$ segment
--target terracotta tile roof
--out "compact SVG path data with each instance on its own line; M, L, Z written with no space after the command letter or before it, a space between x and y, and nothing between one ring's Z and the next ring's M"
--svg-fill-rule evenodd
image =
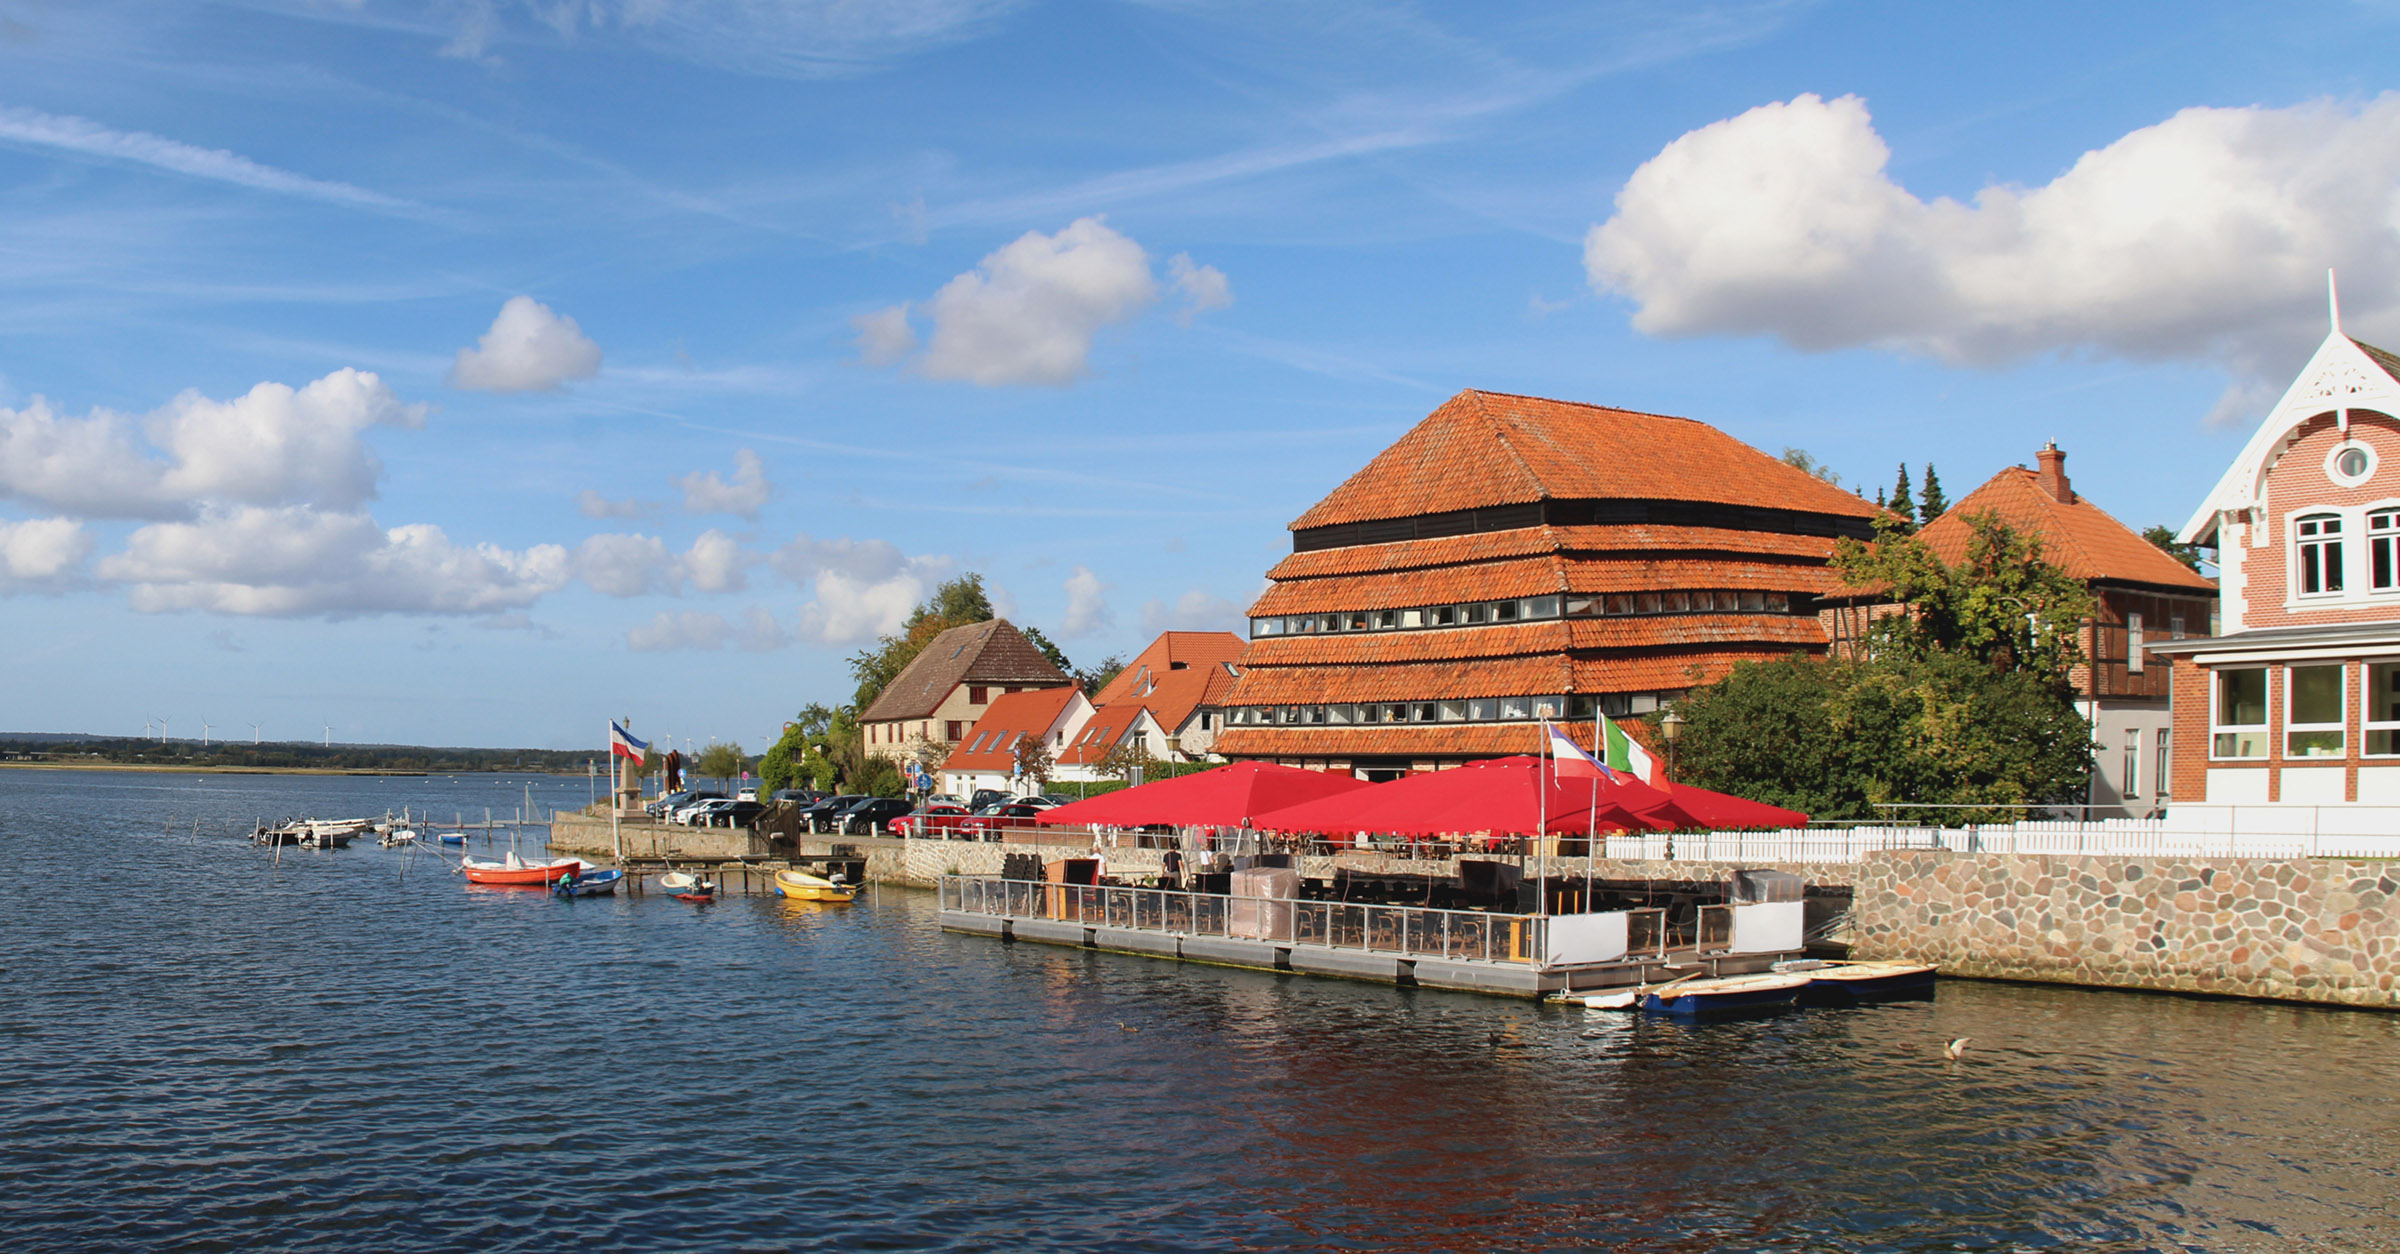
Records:
M2353 338L2351 342L2388 374L2400 381L2400 356L2383 349L2370 345Z
M1366 667L1338 666L1260 667L1248 670L1226 698L1226 705L1310 704L1558 694L1568 690L1570 664L1563 654L1451 662L1399 663Z
M1343 633L1262 638L1252 643L1248 656L1249 668L1325 665L1369 666L1401 663L1553 654L1572 649L1680 647L1699 643L1821 648L1827 643L1822 624L1812 615L1738 613L1663 615L1553 621L1517 625L1379 633Z
M1712 683L1730 673L1736 664L1745 661L1769 662L1791 655L1795 648L1763 646L1753 649L1722 648L1708 652L1577 660L1572 664L1574 692L1586 693L1674 691Z
M1782 509L1853 518L1872 517L1875 506L1698 421L1562 401L1470 390L1454 396L1290 525L1296 529L1553 499L1675 500Z
M1063 686L1071 681L1005 619L994 619L950 629L935 637L860 716L860 722L880 722L929 716L961 683Z
M1835 542L1832 538L1734 529L1653 524L1612 524L1579 526L1550 526L1314 550L1288 555L1267 573L1272 580L1404 570L1553 552L1650 553L1665 551L1779 555L1823 560L1831 556Z
M1972 533L1967 518L1988 510L2014 528L2041 538L2044 558L2070 576L2082 580L2105 580L2181 589L2213 596L2216 586L2077 494L2072 504L2060 502L2040 485L2036 471L2012 466L1999 472L1918 533L1928 548L1949 564L1963 559Z
M1535 753L1541 733L1534 723L1494 723L1490 724L1379 725L1372 727L1240 727L1227 729L1213 742L1216 753L1235 758L1488 757ZM1592 743L1592 727L1585 721L1567 729L1570 736L1588 750Z
M1822 565L1768 559L1695 557L1648 559L1536 556L1470 565L1388 573L1289 579L1272 585L1247 611L1252 617L1408 608L1569 592L1627 592L1673 590L1758 590L1815 594L1838 585L1838 578Z
M1229 691L1236 686L1237 678L1222 662L1180 671L1170 671L1160 677L1154 689L1142 696L1125 696L1097 708L1080 731L1056 757L1061 764L1084 765L1099 761L1135 724L1137 716L1146 711L1166 734L1173 735L1199 708L1221 708Z
M1166 631L1124 666L1123 670L1094 696L1095 705L1105 705L1124 697L1154 677L1161 679L1180 670L1190 670L1240 661L1245 645L1241 637L1231 632Z
M1042 737L1052 728L1068 705L1079 697L1079 689L1070 685L1002 695L995 699L941 767L946 771L1010 772L1014 761L1009 750L1020 737Z

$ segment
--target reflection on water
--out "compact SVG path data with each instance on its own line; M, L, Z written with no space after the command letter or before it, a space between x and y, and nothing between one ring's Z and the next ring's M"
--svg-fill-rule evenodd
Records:
M369 1249L737 1246L1751 1250L2398 1250L2400 1016L1957 982L1927 1002L1697 1026L1455 995L1164 963L938 933L928 895L880 888L853 906L734 898L704 908L660 897L554 901L537 892L469 892L422 852L257 850L228 833L263 813L513 809L524 781L208 778L0 771L0 846L8 855L0 943L14 995L0 1006L0 1162L15 1248L327 1246ZM579 802L585 782L546 781L544 804ZM1974 1042L1955 1064L1939 1048L1956 1035Z

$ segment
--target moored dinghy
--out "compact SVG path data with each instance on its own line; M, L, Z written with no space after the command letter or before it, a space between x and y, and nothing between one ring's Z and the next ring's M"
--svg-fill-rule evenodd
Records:
M1931 996L1937 974L1936 966L1929 964L1886 961L1828 962L1820 966L1792 972L1807 977L1808 983L1799 996L1803 1005L1853 1005L1870 1001Z
M714 881L677 871L669 871L659 876L659 886L666 892L680 900L700 902L713 901L717 891L717 885Z
M544 887L570 873L578 874L588 865L579 859L570 857L541 862L527 862L512 851L501 861L490 861L467 857L461 859L460 869L470 883L492 886Z
M794 900L837 902L850 902L858 895L858 887L829 878L802 871L786 869L777 871L774 878L774 890L778 896Z
M563 898L608 896L614 894L625 873L621 869L610 869L571 873L556 880L551 886L552 894Z
M1791 1005L1810 981L1806 975L1764 973L1694 980L1670 988L1663 986L1643 994L1640 1006L1647 1012L1685 1018L1767 1011Z

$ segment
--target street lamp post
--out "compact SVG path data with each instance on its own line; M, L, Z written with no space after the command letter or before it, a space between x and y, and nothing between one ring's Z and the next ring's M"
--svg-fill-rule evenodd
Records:
M1660 719L1660 728L1667 752L1667 775L1671 782L1674 775L1674 763L1676 746L1688 721L1675 709L1671 706Z

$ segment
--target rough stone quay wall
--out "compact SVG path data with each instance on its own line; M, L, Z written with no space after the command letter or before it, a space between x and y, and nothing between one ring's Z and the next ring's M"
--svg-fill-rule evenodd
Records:
M1853 915L1853 956L1934 962L1953 975L2269 998L2400 1010L2400 864L2376 861L2089 857L1897 851L1870 855L1859 871Z
M561 812L553 817L548 845L556 853L603 858L612 856L620 837L628 858L670 858L680 860L709 861L769 857L770 843L745 828L691 827L648 821L625 821L613 831L609 819Z

